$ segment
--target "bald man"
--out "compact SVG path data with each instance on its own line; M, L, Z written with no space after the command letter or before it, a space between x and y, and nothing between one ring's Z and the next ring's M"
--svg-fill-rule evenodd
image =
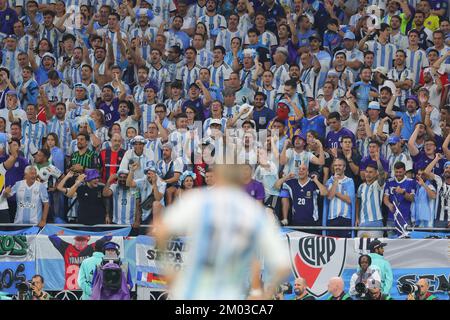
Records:
M428 291L429 289L429 283L428 279L420 278L416 284L419 289L417 292L408 295L407 301L408 300L437 300L437 297L432 294L432 293Z
M338 277L334 277L329 280L328 287L328 291L330 295L327 300L353 300L350 296L349 294L345 293L344 288L344 282L342 278Z
M294 300L316 300L316 298L308 293L306 280L300 277L295 279L294 286L294 290L295 296Z

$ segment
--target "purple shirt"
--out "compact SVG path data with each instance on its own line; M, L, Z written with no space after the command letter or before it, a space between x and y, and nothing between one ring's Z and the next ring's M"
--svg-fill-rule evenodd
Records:
M417 173L419 169L425 169L434 159L434 157L430 158L426 155L424 150L422 150L415 156L411 156L411 157L413 161L413 166L414 172L416 172ZM435 166L432 171L435 175L442 175L444 171L444 165L447 160L445 159L441 159Z
M16 11L9 7L6 8L6 9L2 11L0 9L0 22L1 20L0 29L0 33L3 33L8 35L13 34L14 34L13 25L18 21L18 17Z
M364 171L367 167L370 164L375 165L377 168L377 163L376 161L371 159L370 155L366 157L365 157L361 160L360 167L360 171ZM385 171L385 172L389 172L389 163L386 159L382 158L380 160Z
M416 183L415 180L410 179L405 177L402 181L398 182L395 178L390 178L386 183L384 190L384 194L389 196L389 199L391 203L395 202L403 217L408 223L411 218L411 204L413 203L405 199L404 195L394 192L394 189L398 186L403 189L404 189L409 193L415 194ZM389 211L388 220L394 220L394 212ZM399 217L400 221L403 220Z
M99 109L104 111L105 121L106 128L107 127L111 127L113 123L120 119L120 116L118 110L119 100L118 98L114 98L111 104L107 104L106 102L101 102L98 108Z
M24 173L25 167L29 165L29 163L27 159L21 156L19 156L14 164L12 168L8 169L5 176L5 186L10 186L12 187L15 183L24 179ZM6 161L9 157L9 155L3 155L1 156L0 157L0 163L2 163Z
M256 200L264 200L265 196L265 193L263 184L255 180L250 180L252 181L245 186L245 190L250 196Z
M350 136L352 140L353 146L356 146L356 142L354 134L351 131L346 128L342 128L337 132L331 131L327 134L326 139L326 148L341 148L341 144L342 137L346 136Z

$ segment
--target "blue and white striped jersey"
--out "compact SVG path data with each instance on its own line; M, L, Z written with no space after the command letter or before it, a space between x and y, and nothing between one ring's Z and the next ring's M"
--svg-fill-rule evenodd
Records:
M206 133L208 128L210 127L210 124L213 119L212 118L208 118L204 121L203 126L203 132L205 132ZM221 123L221 130L224 134L225 133L226 125L228 119L225 117L223 117L220 119Z
M53 48L53 54L57 59L59 56L59 42L62 36L61 32L55 27L50 28L52 29L48 29L43 25L45 24L39 24L39 30L38 28L39 37L39 41L45 38L46 39L52 44Z
M250 69L246 69L244 68L239 71L239 75L241 82L241 86L244 88L251 88L251 82L253 75L256 71L256 67L254 66ZM254 97L250 97L248 98L252 98Z
M233 32L232 32L227 29L225 29L220 31L216 39L215 45L218 46L223 46L227 52L232 50L231 49L231 40L236 37L239 37L242 41L244 35L242 31L238 29L237 31Z
M152 184L148 180L146 176L135 180L136 184L136 192L135 196L137 201L144 202L153 192L153 188ZM158 177L157 180L157 188L160 193L164 194L166 189L166 184L163 180ZM147 210L142 207L142 221L148 218L152 211L151 207ZM164 196L160 201L164 206Z
M120 65L122 57L121 56L120 46L116 32L111 31L107 28L105 29L100 29L96 30L97 34L102 37L105 35L111 39L112 43L113 51L115 59L114 65L115 64L116 64ZM121 31L122 42L123 41L125 40L127 36L125 32Z
M172 235L187 235L189 251L185 266L180 272L174 282L172 294L174 299L244 299L248 292L248 284L250 265L255 258L262 257L266 270L278 270L286 267L287 251L279 236L279 230L272 215L268 215L262 207L240 189L228 187L215 187L211 189L194 190L183 196L183 201L176 202L168 208L163 217L163 221Z
M190 7L188 11L187 16L193 17L194 18L198 18L206 14L206 5L204 6L199 6L198 3L196 3Z
M152 140L148 139L148 140L144 148L144 153L146 154L147 158L155 164L162 160L162 148L163 142L162 144L161 138L156 138L158 139Z
M21 77L21 69L18 62L18 58L19 50L15 49L17 50L11 51L6 49L2 49L0 53L1 53L1 62L0 66L7 68L10 72L10 79L14 79L18 77L18 76Z
M415 78L413 72L409 69L405 67L404 69L400 70L399 70L395 67L388 71L388 72L387 76L389 80L391 80L395 82L399 81L412 80L414 84ZM398 97L395 104L400 107L401 110L406 110L405 101L406 97L410 95L411 90L410 89L406 90L405 89L401 89L401 96Z
M155 16L160 16L163 20L168 21L169 19L170 12L176 11L176 7L173 0L153 0L152 10Z
M44 122L38 121L33 123L26 119L22 126L22 138L21 143L24 149L23 151L26 159L33 161L33 154L37 152L42 146L42 140L46 135L46 126Z
M278 91L276 88L270 89L272 90L267 89L263 86L259 86L257 91L259 92L263 92L266 96L266 106L270 109L274 111L276 111L276 103L275 103Z
M303 69L300 76L300 80L301 80L303 84L307 84L311 88L313 97L316 97L319 89L320 71L319 73L315 72L312 66L311 67L307 69Z
M429 63L424 50L420 49L413 51L409 48L406 51L406 67L410 70L412 71L413 75L414 85L417 85L419 82L421 69L427 67L428 67Z
M336 218L340 217L348 219L352 219L352 205L347 203L335 196L333 199L329 200L327 216L328 220L336 219ZM348 177L344 177L344 179L340 180L336 189L336 191L342 194L347 195L351 197L355 195L355 188L354 183L352 179ZM334 176L327 181L326 186L328 190L331 190L334 179Z
M62 82L60 82L60 84L55 87L50 84L50 82L48 82L43 85L44 89L49 101L52 102L56 102L54 101L60 102L60 101L64 102L69 99L70 99L72 95L72 91L66 83Z
M153 65L151 65L149 69L149 79L154 81L159 86L158 97L159 100L163 100L165 89L165 87L166 83L171 82L171 81L168 69L164 66L157 68Z
M142 133L146 132L149 124L154 121L155 117L155 108L156 104L152 104L150 105L146 103L140 105L141 111L142 117L141 115L140 126L140 132Z
M361 200L360 204L359 223L361 224L369 222L379 221L383 219L382 214L382 202L384 190L384 185L380 186L377 180L370 184L364 183L359 186L357 196Z
M99 11L101 6L106 5L110 6L113 10L116 10L119 6L119 0L91 0L91 6L95 7L97 12ZM79 0L71 0L74 1L81 1Z
M220 66L216 67L217 66L211 65L209 68L211 76L211 81L222 90L223 90L225 85L225 81L229 79L231 72L232 74L232 69L230 66L223 62Z
M405 165L406 171L412 170L413 168L413 162L411 157L408 152L403 152L398 155L394 155L390 150L388 152L389 156L387 158L389 165L389 175L390 177L394 177L394 167L395 163L400 162L404 163Z
M225 17L219 14L217 14L213 16L209 16L205 14L198 19L197 22L203 22L206 26L208 34L211 35L211 31L218 28L227 28L227 23Z
M373 67L384 67L388 69L388 70L392 68L393 64L393 60L395 56L395 53L397 50L396 46L391 43L381 44L380 42L372 40L373 41L367 41L366 44L369 50L374 52L374 62Z
M298 171L299 167L303 164L308 167L313 155L311 152L304 150L302 152L298 153L292 148L291 148L287 150L286 151L287 162L284 168L284 172L286 175L290 173L294 173L297 177L298 175Z
M142 104L145 103L146 98L145 91L145 85L147 84L141 85L142 84L137 84L133 89L133 95L135 100L138 104Z
M133 188L124 187L120 186L117 183L109 186L113 193L112 197L113 201L113 217L112 222L116 224L122 224L129 225L134 223L136 208L136 200L135 196L136 190Z
M186 65L183 66L177 71L176 80L182 81L184 94L186 97L188 94L189 89L190 85L196 81L199 77L200 70L200 66L196 65L193 66L195 67L190 68Z
M278 66L274 65L270 68L270 71L272 71L274 78L272 84L272 86L276 89L280 88L280 86L284 85L285 82L290 79L289 72L289 66L286 64Z
M72 140L71 131L71 123L67 120L59 120L54 116L47 124L47 135L52 132L57 135L59 140L60 146L66 156L70 156L69 151L70 144Z
M34 185L28 186L25 180L20 181L16 182L12 189L11 195L16 195L17 205L17 210L14 223L19 224L38 224L42 218L43 203L48 203L48 194L47 189L45 185L35 180Z
M201 66L204 67L208 67L213 64L213 54L211 51L204 48L197 51L197 56L196 63Z

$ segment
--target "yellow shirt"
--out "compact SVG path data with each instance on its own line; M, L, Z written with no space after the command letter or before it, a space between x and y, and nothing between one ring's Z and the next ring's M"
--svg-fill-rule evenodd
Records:
M433 32L438 29L439 29L439 17L435 15L430 15L429 17L425 19L424 23L424 27L428 29ZM416 28L414 21L412 25L413 29Z

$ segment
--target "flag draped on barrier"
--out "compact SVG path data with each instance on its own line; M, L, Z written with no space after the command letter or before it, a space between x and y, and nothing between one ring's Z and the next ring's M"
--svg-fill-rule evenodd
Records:
M172 239L163 252L156 250L154 238L146 236L128 237L129 228L117 229L113 231L99 232L81 231L47 225L38 235L38 228L34 227L13 231L0 231L0 291L16 294L16 284L26 280L30 280L32 275L39 273L45 277L45 290L77 290L77 277L79 266L84 259L92 255L94 243L111 240L121 245L121 259L129 265L133 278L133 282L137 284L138 299L148 299L152 297L152 291L166 291L165 267L169 266L175 270L183 269L188 248L185 239ZM359 256L368 252L368 245L372 239L363 238L343 239L318 236L301 232L284 229L282 235L290 252L291 275L287 280L293 285L295 277L300 276L306 279L310 293L321 299L327 298L326 288L329 278L335 276L343 277L348 292L351 275L356 271ZM448 299L446 290L450 282L450 259L449 255L450 239L383 239L388 245L385 249L385 258L391 263L394 279L390 294L395 299L405 299L406 295L400 293L399 289L403 283L415 283L421 276L430 280L430 290L440 299Z

